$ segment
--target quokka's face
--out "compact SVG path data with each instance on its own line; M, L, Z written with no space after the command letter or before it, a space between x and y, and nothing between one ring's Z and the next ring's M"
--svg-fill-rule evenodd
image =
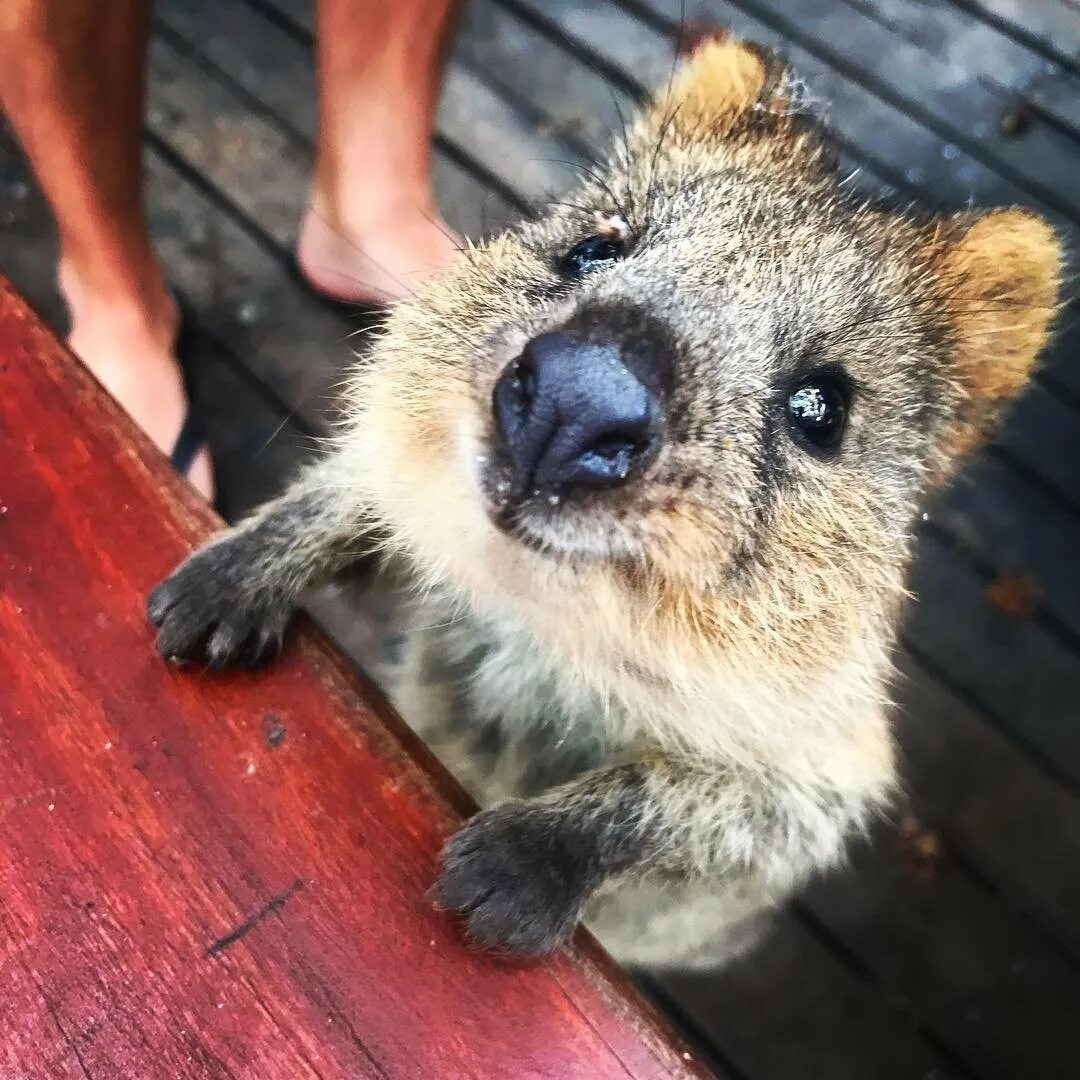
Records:
M957 403L947 361L950 341L941 302L928 287L926 266L912 258L913 229L853 212L818 175L759 176L704 158L687 170L659 161L644 205L612 175L612 194L595 189L579 193L586 211L562 210L519 234L517 260L535 274L521 290L534 304L480 341L472 357L473 399L461 420L479 449L472 465L476 490L494 524L519 542L558 558L687 561L719 580L744 574L776 547L867 546L879 532L894 540L906 527L937 438Z
M817 141L787 105L787 78L746 46L718 42L704 47L617 147L610 164L542 218L481 249L402 311L389 339L379 409L395 416L378 427L398 478L389 515L439 562L471 560L496 577L515 555L588 572L602 566L631 587L645 579L699 609L715 607L716 598L764 588L779 611L797 591L804 606L841 602L895 568L919 494L991 412L1021 384L1042 342L1055 297L1058 249L1047 226L1020 211L922 224L857 204L821 164ZM448 493L466 505L434 515L424 536L416 535L424 516Z

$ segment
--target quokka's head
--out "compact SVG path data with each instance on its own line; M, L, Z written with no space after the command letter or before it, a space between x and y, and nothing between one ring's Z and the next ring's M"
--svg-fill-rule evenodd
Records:
M814 128L796 106L793 82L780 65L751 45L715 40L701 47L616 144L609 162L543 215L478 250L400 309L359 384L366 461L380 514L431 573L519 614L544 608L551 619L621 644L671 630L704 650L752 641L759 657L835 656L840 636L866 632L865 614L886 615L897 591L918 502L1021 387L1044 341L1057 297L1060 249L1048 225L1021 209L923 220L855 200L827 166Z

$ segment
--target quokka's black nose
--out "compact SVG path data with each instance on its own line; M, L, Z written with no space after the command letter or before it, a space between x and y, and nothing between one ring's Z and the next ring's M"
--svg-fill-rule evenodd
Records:
M499 377L493 393L494 417L507 444L521 490L557 493L574 486L603 489L625 481L636 463L654 448L659 436L659 404L655 394L625 365L617 346L578 340L562 333L545 333L532 340Z

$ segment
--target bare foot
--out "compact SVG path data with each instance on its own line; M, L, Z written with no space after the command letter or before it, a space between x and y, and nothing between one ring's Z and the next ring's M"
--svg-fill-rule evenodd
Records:
M62 266L59 280L72 316L68 344L104 386L165 454L171 454L189 408L182 375L174 354L178 325L178 311L174 300L162 289L158 300L135 306L115 302L107 303L83 290L73 274ZM187 473L187 479L195 489L208 499L213 497L214 485L210 455L205 447L200 450Z
M377 216L365 215L365 221L348 224L322 211L317 200L308 209L302 222L297 248L297 260L302 272L315 289L333 298L363 304L386 304L405 298L422 279L453 263L459 257L460 241L440 219L406 203Z

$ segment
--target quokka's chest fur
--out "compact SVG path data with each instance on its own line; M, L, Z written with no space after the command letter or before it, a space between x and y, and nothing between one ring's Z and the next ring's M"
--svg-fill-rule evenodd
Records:
M886 645L879 637L868 638L826 668L780 673L775 665L739 663L707 670L668 672L664 657L595 648L586 655L575 654L519 618L480 611L437 588L422 588L409 560L394 559L357 601L375 628L365 663L404 717L483 806L511 797L530 797L596 769L640 754L698 751L761 770L784 766L809 784L861 793L889 786L892 764L882 709L890 670ZM593 601L583 592L568 607L556 605L560 618L581 622Z
M631 751L639 735L622 705L603 701L588 683L566 680L551 657L521 630L465 611L438 594L419 595L410 588L408 574L398 574L369 588L359 604L375 627L367 666L400 713L481 805L491 805L505 798L528 797L571 780Z

